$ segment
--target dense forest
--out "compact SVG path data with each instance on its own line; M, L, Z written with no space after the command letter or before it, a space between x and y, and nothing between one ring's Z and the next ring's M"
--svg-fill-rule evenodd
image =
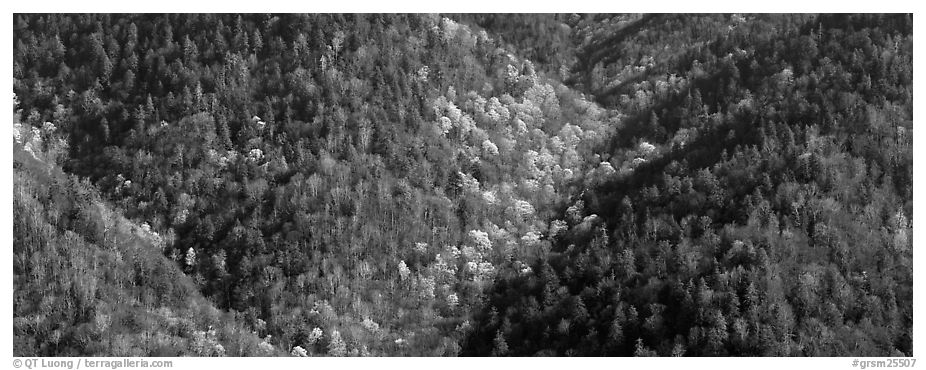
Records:
M169 14L15 14L14 19L14 354L29 356L912 356L912 309L912 15L566 14Z

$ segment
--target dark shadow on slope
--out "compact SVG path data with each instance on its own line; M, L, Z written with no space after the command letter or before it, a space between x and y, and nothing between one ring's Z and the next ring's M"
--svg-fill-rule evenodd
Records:
M573 72L582 73L588 75L597 63L612 53L619 53L619 50L613 49L630 36L640 32L645 26L668 15L664 14L644 14L641 18L609 34L606 38L594 41L588 46L577 53L578 61Z

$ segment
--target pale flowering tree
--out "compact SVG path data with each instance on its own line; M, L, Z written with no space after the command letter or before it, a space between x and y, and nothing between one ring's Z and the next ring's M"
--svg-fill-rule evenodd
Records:
M523 154L524 167L528 172L530 177L536 178L543 174L537 166L539 155L539 153L533 150L529 150Z
M567 208L566 213L568 220L574 223L580 222L583 216L582 216L585 210L584 208L585 204L583 200L579 199L574 204Z
M488 222L488 225L486 226L487 232L492 239L499 240L503 240L509 238L510 234L506 229L500 227L494 223Z
M528 202L524 200L516 200L512 206L512 210L515 215L520 218L528 217L534 214L535 210L533 206Z
M257 148L254 148L249 151L247 158L248 160L253 162L257 162L263 159L264 155L264 154L262 150Z
M300 346L294 346L290 354L294 357L308 357L308 354L306 350Z
M482 193L482 197L484 202L489 205L494 205L498 203L498 198L497 200L496 192L493 190L489 190Z
M185 259L184 259L186 266L191 267L193 267L196 263L196 253L194 249L195 248L190 247L187 251L185 255Z
M211 327L206 331L194 331L191 340L191 347L194 352L201 356L208 356L223 357L226 353L225 348L218 341L216 331Z
M562 173L563 177L565 180L569 180L573 178L574 174L572 170L573 169L565 168Z
M530 247L539 244L540 240L540 235L533 231L530 231L521 237L521 242L526 246Z
M474 245L481 251L485 251L491 249L492 245L487 233L481 230L470 230L468 234Z
M464 192L471 193L478 193L480 188L480 182L472 176L468 174L461 172L457 172L457 175L460 180L460 187Z
M560 103L552 84L536 83L525 92L525 99L529 100L536 103L542 111L545 118L550 119L554 119L560 117Z
M266 125L266 121L265 123L260 117L255 115L255 116L252 117L252 122L254 122L257 128L260 130L264 129Z
M373 333L377 333L379 330L379 324L374 321L368 317L365 317L361 324L364 328Z
M451 41L460 29L466 26L462 27L457 23L449 18L443 17L441 21L441 35L444 41L447 42Z
M489 262L485 261L477 264L477 270L476 268L477 277L483 280L487 280L491 278L495 271L495 267Z
M781 72L777 73L774 77L777 83L781 85L788 86L792 85L794 83L793 70L790 68L784 68Z
M453 280L456 270L455 264L448 264L443 254L437 254L435 263L432 266L433 273L436 278L440 281L444 282Z
M331 334L331 338L328 347L328 352L330 356L337 357L343 357L347 355L347 347L346 343L342 340L341 335L338 330L333 330Z
M599 164L598 169L599 174L605 178L612 175L616 173L616 170L615 170L610 162L604 161Z
M268 356L272 355L275 351L274 347L270 342L271 336L269 335L263 339L258 345L259 352L264 356Z
M452 245L447 247L448 252L450 253L451 259L451 260L455 260L459 258L461 256L461 252L459 248L454 245Z
M462 121L463 115L462 111L452 102L445 100L444 101L446 102L442 108L443 108L446 113L447 117L449 117L454 124L458 124Z
M550 223L549 230L549 236L554 237L558 236L563 232L567 230L567 224L565 221L557 219L558 220L554 220Z
M514 119L512 123L512 127L516 135L520 136L525 135L528 131L528 125L523 118L527 118L519 115L519 117Z
M553 167L556 163L556 159L546 147L542 147L536 159L536 164L540 167L544 168Z
M19 144L22 144L23 139L22 138L22 133L21 128L22 130L22 124L17 122L18 123L14 123L13 136L14 140Z
M437 122L437 126L441 133L441 134L446 135L450 130L453 126L451 119L445 116L441 116L438 120Z
M506 82L513 84L518 82L518 78L520 77L520 73L517 67L513 65L509 64L506 67Z
M425 65L420 68L416 73L416 79L421 82L427 82L429 77L430 69L427 65Z
M446 299L445 299L448 305L451 309L455 308L459 303L459 299L456 293L451 293L447 295Z
M618 173L611 164L610 162L605 161L600 163L596 168L590 170L585 179L586 186L592 187L604 183L615 174Z
M464 246L462 249L461 253L463 257L467 260L476 260L481 259L482 255L482 254L473 247L471 246Z
M400 277L401 281L406 281L410 275L410 271L406 264L404 260L403 260L399 262L398 266L398 270Z
M482 149L483 153L487 156L493 157L499 155L499 150L496 144L491 141L492 140L487 139L482 142Z
M488 100L487 106L487 110L486 114L494 123L499 124L506 122L510 119L510 111L500 102L498 98L493 97Z
M473 261L467 261L465 265L465 271L475 276L476 275L478 274L478 263Z
M419 293L419 297L421 300L428 301L435 299L435 289L436 285L434 277L427 277L419 276L418 281Z
M57 129L55 125L51 122L45 122L43 125L42 130L48 135L49 135L53 134L56 130Z
M309 345L313 345L319 341L323 336L324 335L323 330L317 327L315 327L310 333L307 340L309 344Z
M901 208L892 218L892 225L894 229L893 242L893 247L899 251L905 251L909 249L909 243L908 230L911 226L911 224Z
M477 129L476 123L471 116L467 115L462 115L458 122L456 126L462 135L466 135ZM459 111L459 109L456 110Z
M642 155L646 156L650 155L656 150L655 146L645 141L643 141L638 145L638 150Z
M521 179L521 186L527 194L533 194L537 192L540 188L540 184L538 180L534 179Z

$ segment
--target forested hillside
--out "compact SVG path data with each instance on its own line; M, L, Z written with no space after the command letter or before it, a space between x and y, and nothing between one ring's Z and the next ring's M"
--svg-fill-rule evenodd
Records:
M657 15L645 16L588 17L573 24L574 32L586 36L576 49L573 82L622 115L615 134L601 150L608 176L559 216L568 229L548 236L554 247L526 278L501 270L464 353L524 355L758 355L771 356L912 355L912 23L908 15L693 16Z
M14 134L15 355L258 355L331 356L580 355L911 355L912 343L912 17L907 15L198 15L14 15L14 117ZM107 314L121 301L132 302L128 308Z
M49 125L42 129L26 127L20 124L17 111L14 115L13 261L14 285L13 348L16 356L214 356L273 355L278 351L262 341L247 328L235 322L235 314L222 312L200 294L195 284L173 263L161 255L165 240L146 224L138 225L126 219L105 205L91 183L65 173L51 163L63 142L54 138L54 127Z

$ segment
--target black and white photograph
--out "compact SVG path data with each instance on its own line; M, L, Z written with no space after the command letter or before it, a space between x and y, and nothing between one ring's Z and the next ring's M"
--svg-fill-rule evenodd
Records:
M164 357L842 357L845 368L914 367L913 160L913 13L288 13L12 13L12 198L12 360L76 358L80 367L164 367Z

